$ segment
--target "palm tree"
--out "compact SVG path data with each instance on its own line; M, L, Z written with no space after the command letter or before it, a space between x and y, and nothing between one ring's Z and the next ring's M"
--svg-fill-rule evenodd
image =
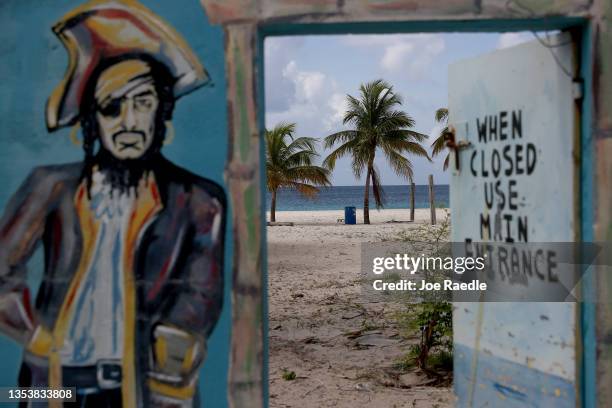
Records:
M435 116L435 121L446 126L440 131L438 136L432 144L432 158L443 152L446 148L446 135L448 132L448 108L441 108L436 111ZM450 154L447 153L444 162L443 166L443 170L447 169L449 164L449 160Z
M374 165L374 161L377 149L382 150L394 171L412 182L413 176L412 163L403 155L407 153L425 157L430 160L426 150L421 144L428 136L409 129L415 125L413 118L403 111L395 108L402 104L402 100L399 94L394 93L391 85L380 79L360 85L360 95L359 99L347 94L348 108L343 119L343 124L351 126L355 129L341 131L330 135L325 138L325 148L331 148L338 143L342 144L328 155L323 164L326 168L333 169L338 158L348 155L352 156L352 169L355 177L359 178L365 169L366 173L364 200L364 223L369 225L369 192L371 183L377 209L384 206L384 195L378 171Z
M295 123L280 123L271 130L266 130L265 134L266 142L266 156L267 188L272 193L271 204L271 221L275 222L275 215L277 192L280 187L294 188L307 197L311 197L317 194L319 190L316 186L331 186L329 179L330 171L325 168L313 165L313 159L319 155L315 149L316 139L307 137L294 138Z

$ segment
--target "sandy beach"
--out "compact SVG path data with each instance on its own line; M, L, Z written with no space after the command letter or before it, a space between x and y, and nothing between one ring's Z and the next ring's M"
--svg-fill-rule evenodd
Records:
M276 222L292 222L296 225L306 225L310 224L325 225L334 225L339 226L343 224L339 220L344 218L344 210L328 210L324 211L276 211ZM369 215L371 224L389 224L401 222L406 223L410 223L410 209L393 209L371 210ZM417 224L428 223L430 219L430 209L415 209L415 221ZM360 223L363 228L363 209L357 209L356 213L357 221L357 225L346 226L350 228L360 228ZM448 209L437 208L436 211L436 219L439 221L443 220L446 216ZM268 210L267 215L268 222L270 219L270 213Z
M430 379L419 373L397 369L397 363L420 338L417 332L409 339L402 333L393 316L402 306L393 302L365 303L359 294L360 243L391 240L415 228L436 229L429 225L429 209L417 209L414 222L409 222L410 210L374 210L370 212L371 225L363 225L361 210L357 212L357 225L342 225L336 221L344 216L343 211L297 211L277 212L277 222L293 222L294 226L271 226L267 228L269 273L270 407L451 407L453 399L450 387L433 386ZM439 224L446 218L447 210L437 209L437 217ZM291 372L295 373L295 380L285 379Z

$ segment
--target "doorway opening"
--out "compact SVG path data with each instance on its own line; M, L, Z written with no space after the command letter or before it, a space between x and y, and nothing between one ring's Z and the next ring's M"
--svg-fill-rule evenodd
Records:
M452 220L463 215L451 213L450 185L454 162L452 149L447 149L449 124L448 69L451 64L535 41L552 49L555 32L522 31L499 33L442 33L284 36L266 37L264 44L267 209L270 407L298 406L401 406L410 400L414 406L453 406L453 305L448 302L419 303L392 297L369 299L363 289L373 283L363 275L364 252L370 244L392 242L424 242L432 249L436 243L451 242ZM374 102L394 96L379 127L393 134L388 145L378 145L372 164L359 143L349 144L361 121L384 108ZM387 276L389 282L399 277Z

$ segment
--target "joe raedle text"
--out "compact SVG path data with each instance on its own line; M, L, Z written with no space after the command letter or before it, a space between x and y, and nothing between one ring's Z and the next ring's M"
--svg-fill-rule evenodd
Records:
M451 279L428 281L418 272L432 271L461 275L467 271L482 271L485 267L485 257L437 257L431 257L423 255L417 256L410 256L406 254L395 254L396 256L376 257L372 260L372 273L377 276L387 272L402 272L411 275L413 279L401 279L393 281L378 279L373 281L372 285L375 291L487 291L487 283L476 279L469 281L458 281Z
M404 279L394 282L388 282L378 279L373 282L373 288L378 291L438 291L442 290L447 291L487 291L487 283L479 280L473 280L469 282L455 282L450 279L446 279L441 282L428 282L425 280L415 281Z

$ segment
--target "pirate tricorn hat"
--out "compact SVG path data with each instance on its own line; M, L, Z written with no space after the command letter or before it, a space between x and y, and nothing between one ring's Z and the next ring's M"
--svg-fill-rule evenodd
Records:
M64 78L51 95L47 103L46 114L46 123L49 131L74 124L78 121L81 102L89 81L97 66L105 60L121 58L122 55L145 55L152 58L166 67L175 80L173 89L174 97L178 98L206 84L210 78L192 50L180 35L169 25L151 11L135 0L92 0L70 12L54 25L53 30L62 42L69 54L69 66Z

